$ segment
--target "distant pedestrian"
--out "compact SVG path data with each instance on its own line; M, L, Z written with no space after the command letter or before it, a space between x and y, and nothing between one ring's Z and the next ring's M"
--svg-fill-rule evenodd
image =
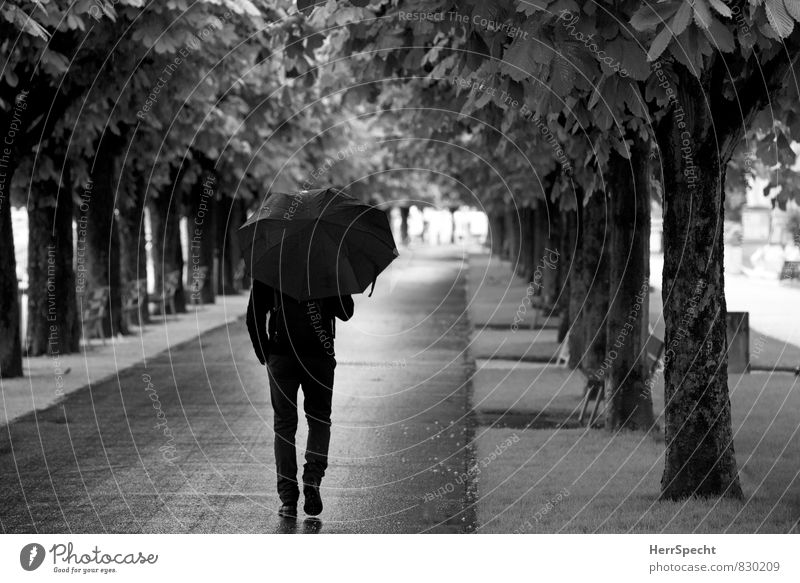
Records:
M334 349L335 317L345 321L352 317L354 310L353 298L348 295L298 301L257 280L253 280L246 320L248 329L256 355L262 364L267 364L271 399L274 415L274 445L277 473L277 488L282 505L279 510L279 516L296 519L299 494L295 440L298 419L297 406L298 387L302 386L304 397L304 409L309 429L303 474L304 512L314 517L322 512L323 506L320 491L320 485L327 466L330 435L333 381L336 363Z

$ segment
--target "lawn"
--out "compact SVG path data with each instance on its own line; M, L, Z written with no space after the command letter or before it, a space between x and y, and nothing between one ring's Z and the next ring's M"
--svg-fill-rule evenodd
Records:
M515 434L520 439L492 461L491 470L478 474L478 532L497 533L524 532L562 532L566 533L611 532L728 533L797 532L800 515L800 436L797 413L800 409L800 384L794 375L753 373L749 375L731 375L730 382L737 458L745 501L694 499L679 503L657 501L663 462L663 441L629 431L612 435L601 430L569 429L525 429L486 427L478 428L477 455L479 460L490 454L498 444ZM560 395L550 382L531 382L528 389L520 391L520 384L507 381L493 387L482 379L483 387L476 386L477 410L511 406L528 411L545 410L557 402L559 410L569 409L577 397ZM501 394L507 383L511 390L505 398Z

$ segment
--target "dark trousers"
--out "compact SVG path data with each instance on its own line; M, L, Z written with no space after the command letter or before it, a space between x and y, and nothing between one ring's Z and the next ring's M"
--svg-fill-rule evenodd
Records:
M309 429L306 450L303 481L311 479L321 480L326 470L330 435L333 379L336 360L331 356L317 357L271 354L268 359L268 369L271 401L274 414L274 449L276 461L278 494L283 504L296 504L299 497L295 437L298 421L297 400L298 388L302 386L304 397L304 409Z

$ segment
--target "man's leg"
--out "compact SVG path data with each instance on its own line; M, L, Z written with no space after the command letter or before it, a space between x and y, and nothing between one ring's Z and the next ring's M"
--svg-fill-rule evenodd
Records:
M306 484L312 479L319 483L324 475L327 465L330 436L333 382L336 363L334 357L323 357L303 359L304 370L302 386L304 394L304 409L309 429L305 456L306 462L304 466L303 480Z
M294 357L281 355L269 355L268 368L270 388L270 395L274 416L274 449L277 472L277 488L282 504L296 505L299 495L297 480L297 466L295 444L295 435L298 421L297 408L297 393L301 380L300 370Z

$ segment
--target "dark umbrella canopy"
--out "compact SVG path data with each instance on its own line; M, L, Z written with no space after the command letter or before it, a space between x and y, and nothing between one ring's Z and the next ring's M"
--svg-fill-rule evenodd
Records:
M259 210L238 230L247 272L250 276L269 285L298 300L363 293L398 254L387 216L383 211L365 204L339 190L328 188L301 192L293 194L274 193L266 199Z

